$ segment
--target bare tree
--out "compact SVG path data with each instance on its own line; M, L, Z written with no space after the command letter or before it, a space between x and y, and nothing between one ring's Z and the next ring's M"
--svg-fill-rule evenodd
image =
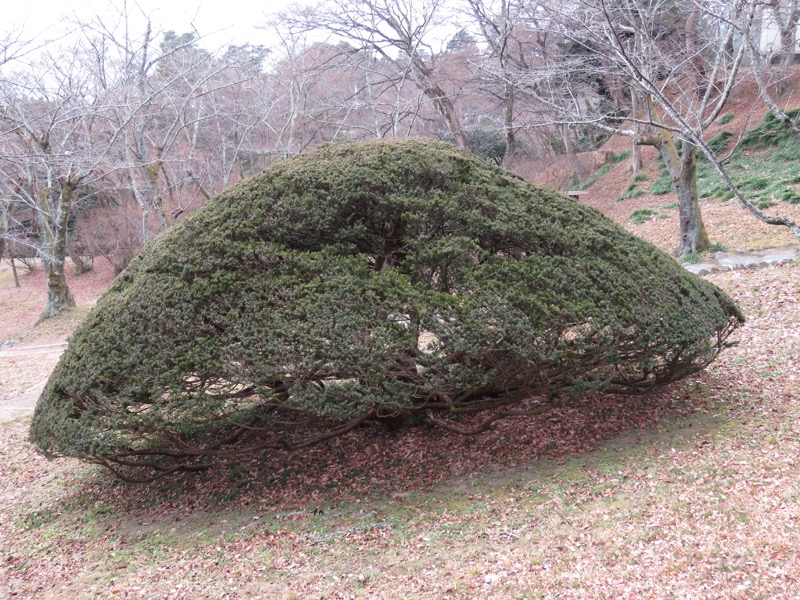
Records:
M788 89L788 76L789 68L794 62L795 56L797 23L800 18L800 3L796 0L765 0L761 12L761 26L758 34L767 42L771 27L774 26L777 43L776 49L771 42L766 53L771 64L773 54L778 53L780 62L775 85L777 95L781 97ZM762 46L759 40L759 48Z
M198 46L201 38L195 31L181 34L169 31L158 34L149 18L141 31L136 29L124 5L114 19L97 17L91 22L78 24L86 62L105 97L104 134L108 149L106 177L115 179L115 187L126 190L140 210L142 244L146 244L151 236L151 215L155 214L158 229L168 228L177 216L188 209L193 200L187 199L185 186L191 185L196 195L207 197L213 192L215 178L227 185L243 141L230 145L203 148L204 132L227 129L248 129L249 116L234 112L226 99L244 84L260 77L264 49L240 48L223 53L206 50ZM213 174L199 166L212 152L224 166L213 170Z
M748 211L766 223L787 226L797 235L800 231L789 217L774 217L766 214L746 198L733 184L724 166L704 139L704 133L720 114L739 78L739 70L745 54L746 44L734 45L735 28L728 26L734 22L746 30L753 19L754 5L726 1L697 3L674 0L660 0L644 3L633 0L585 0L577 11L572 3L563 5L557 11L566 35L576 44L602 55L617 77L628 77L633 87L646 100L646 112L632 119L650 130L650 134L632 129L621 129L616 132L632 137L639 145L651 145L658 148L670 174L679 202L680 241L675 253L681 255L706 250L708 242L697 196L696 179L697 151L702 153ZM597 110L591 117L562 105L563 119L595 122L598 126L613 129L607 115Z
M735 29L746 46L752 74L756 82L761 97L774 117L786 127L800 137L800 125L780 105L776 98L785 92L788 75L788 69L791 62L785 59L789 57L794 58L796 24L800 11L796 0L788 0L784 3L770 1L766 8L757 0L747 0L752 6L751 10L762 17L758 27L751 27L752 23L731 21L727 25ZM772 68L774 52L765 29L765 17L777 12L775 19L779 24L780 40L782 41L781 50L783 56L777 78ZM790 46L782 46L791 39Z
M378 55L395 69L396 73L407 73L435 109L457 146L468 147L460 115L437 70L436 63L437 53L428 42L428 38L441 19L444 8L444 0L328 0L316 6L300 9L295 13L285 13L278 16L278 20L286 27L302 31L322 31L340 40L345 40L359 50L367 50Z
M534 55L533 46L527 38L520 12L524 10L523 4L512 0L500 0L496 2L489 0L467 0L468 11L478 26L482 39L488 46L488 51L480 65L481 72L490 77L498 89L495 93L500 99L502 106L502 118L505 149L503 161L505 165L512 164L517 152L517 133L519 126L517 122L518 98L524 91L525 85L519 82L530 70L529 62ZM546 36L547 32L544 28L536 28L540 35ZM536 13L535 7L532 12Z
M0 82L0 188L6 202L23 208L35 223L39 234L37 250L43 261L47 279L47 294L42 318L52 317L67 306L74 306L74 300L66 281L65 268L70 220L81 184L91 177L96 156L90 148L94 132L90 110L91 87L87 74L75 60L75 53L54 54L48 50L34 63Z

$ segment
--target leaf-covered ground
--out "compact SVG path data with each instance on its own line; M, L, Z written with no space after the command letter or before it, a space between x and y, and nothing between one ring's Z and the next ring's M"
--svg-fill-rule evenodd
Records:
M495 428L471 439L440 431L411 430L384 437L369 428L302 453L265 455L206 474L178 477L147 487L121 484L99 469L69 460L47 462L26 441L29 417L0 424L0 597L31 598L676 598L796 598L800 584L800 356L800 264L708 275L739 302L749 321L735 336L739 342L705 372L643 399L593 397L537 417L497 423ZM19 346L62 340L83 314L80 308L33 330L29 329L41 308L41 275L23 276L21 290L14 289L8 271L0 268L0 339L20 338ZM738 208L719 202L704 203L711 237L732 249L744 247L740 240L757 240L758 247L782 245L784 235L762 227ZM588 200L636 232L666 248L677 239L677 222L673 215L638 225L627 222L627 212L639 199L613 202L624 189L623 174L615 172ZM0 394L27 386L51 367L32 361L0 362ZM73 280L81 304L86 305L108 281L100 270Z
M384 439L368 429L300 454L273 454L209 474L180 477L149 487L119 484L98 469L72 461L47 462L26 443L28 419L2 424L0 443L0 597L237 598L264 597L294 598L737 597L792 598L800 585L800 431L798 403L800 388L800 266L784 265L776 268L718 274L712 279L738 299L750 321L738 335L739 343L704 373L644 399L591 398L536 418L499 423L495 429L470 439L441 431L409 430Z

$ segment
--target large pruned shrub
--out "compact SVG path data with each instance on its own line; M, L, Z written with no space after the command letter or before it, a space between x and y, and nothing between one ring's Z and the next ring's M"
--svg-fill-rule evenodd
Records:
M619 393L640 393L698 371L714 359L743 318L732 300L715 286L691 274L655 247L629 234L596 211L542 189L440 141L404 140L330 145L279 164L221 194L201 210L156 239L116 280L72 340L41 396L31 425L31 439L49 456L73 456L108 466L127 478L148 467L159 473L203 468L216 456L306 446L375 420L437 423L459 430L458 416L494 408L482 425L500 417L545 407L591 390Z

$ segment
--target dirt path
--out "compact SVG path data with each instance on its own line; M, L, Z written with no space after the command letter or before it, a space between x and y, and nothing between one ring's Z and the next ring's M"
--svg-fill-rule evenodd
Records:
M66 340L60 342L42 345L16 346L0 348L0 374L3 380L11 379L18 375L19 371L27 367L27 363L33 362L39 367L35 371L37 382L24 388L20 393L13 393L8 397L0 396L0 422L4 422L32 412L41 393L46 383L47 378L67 345Z

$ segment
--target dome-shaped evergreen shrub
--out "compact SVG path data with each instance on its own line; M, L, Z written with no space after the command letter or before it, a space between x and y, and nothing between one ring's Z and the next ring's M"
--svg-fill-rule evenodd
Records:
M591 390L627 393L644 391L700 370L715 357L743 316L722 291L686 271L655 247L629 234L596 211L539 188L444 143L422 140L334 144L282 163L226 191L196 213L158 238L120 275L73 338L38 402L30 437L48 456L73 456L107 465L128 476L147 466L161 473L199 468L211 457L274 448L297 448L344 433L367 421L393 418L438 422L436 410L455 416L540 398L540 405Z

